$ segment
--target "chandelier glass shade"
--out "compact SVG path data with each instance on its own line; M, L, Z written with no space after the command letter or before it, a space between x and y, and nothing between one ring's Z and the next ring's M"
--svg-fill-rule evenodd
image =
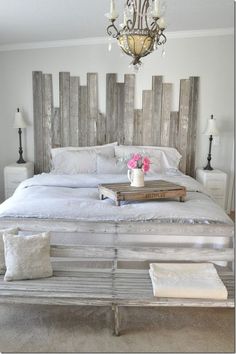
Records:
M110 12L106 15L112 23L107 28L107 32L110 37L117 39L120 46L124 53L125 53L133 58L131 63L137 71L141 67L142 63L140 59L155 51L160 45L164 45L166 42L166 37L163 33L166 27L164 19L160 14L160 0L125 0L124 17L123 23L120 25L121 29L118 29L115 23L119 16L116 10L115 0L111 0Z

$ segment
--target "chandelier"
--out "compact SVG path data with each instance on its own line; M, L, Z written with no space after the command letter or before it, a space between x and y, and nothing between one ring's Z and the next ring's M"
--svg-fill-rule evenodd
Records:
M148 55L159 48L157 47L166 43L166 37L163 33L166 27L164 18L160 14L160 5L159 0L125 0L124 15L123 22L120 26L120 31L115 24L116 21L119 16L116 9L115 0L111 0L110 8L110 12L106 15L111 23L107 28L107 32L110 37L117 39L122 51L133 58L131 64L135 70L139 70L142 65L142 63L140 59Z

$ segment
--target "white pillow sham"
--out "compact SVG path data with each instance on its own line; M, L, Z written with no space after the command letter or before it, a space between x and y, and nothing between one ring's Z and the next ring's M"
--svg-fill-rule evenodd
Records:
M0 230L0 274L4 274L6 270L5 261L4 250L4 246L3 237L4 233L16 235L18 234L18 228L9 228L11 229Z
M152 174L161 173L165 173L166 170L172 168L178 168L180 160L182 156L179 153L175 148L166 147L144 146L127 146L121 145L115 147L115 156L120 159L126 159L130 156L135 153L140 153L149 157L151 161L150 172L147 172Z
M44 278L52 276L53 272L51 263L50 258L50 237L49 233L42 233L42 234L30 236L18 236L7 234L3 235L6 268L7 268L4 279L6 281L20 280L27 279L31 279Z
M53 160L53 166L52 173L57 174L64 174L68 175L81 174L95 174L97 169L97 164L96 159L97 155L95 151L91 150L85 150L77 151L64 151L61 153L56 155Z
M76 151L93 150L97 153L102 153L102 154L107 156L114 157L115 153L115 146L117 146L119 144L116 142L112 143L98 146L82 147L69 147L55 148L51 149L51 152L52 160L59 154L66 151Z
M109 157L99 154L97 156L97 174L123 174L127 172L127 167L124 163L120 161L115 157Z

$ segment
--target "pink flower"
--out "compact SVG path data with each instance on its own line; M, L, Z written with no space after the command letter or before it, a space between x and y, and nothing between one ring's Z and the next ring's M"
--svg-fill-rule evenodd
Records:
M137 161L142 159L142 156L141 155L137 153L138 154L134 154L132 158L133 160Z
M143 164L143 167L142 168L144 172L148 172L150 169L150 164Z
M144 157L143 160L143 164L150 164L151 162L148 157Z
M148 172L150 170L150 166L151 162L149 158L145 156L143 157L141 154L137 153L138 154L133 154L132 159L129 160L127 164L127 165L129 169L133 169L138 168L143 170L143 172Z
M133 169L137 167L137 161L133 159L132 159L130 161L129 159L127 166L129 167L127 168Z

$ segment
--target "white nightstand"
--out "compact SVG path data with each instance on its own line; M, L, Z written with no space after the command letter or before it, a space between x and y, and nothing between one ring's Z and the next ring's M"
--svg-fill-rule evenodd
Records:
M28 163L20 164L15 163L10 165L9 165L4 168L4 173L5 193L5 197L6 199L10 197L21 182L33 176L34 174L34 166L33 162L26 162Z
M207 190L212 197L213 197L217 204L219 204L224 210L225 208L226 197L227 179L227 174L219 170L214 170L210 171L201 169L197 169L196 172L196 177L197 181L201 183Z

